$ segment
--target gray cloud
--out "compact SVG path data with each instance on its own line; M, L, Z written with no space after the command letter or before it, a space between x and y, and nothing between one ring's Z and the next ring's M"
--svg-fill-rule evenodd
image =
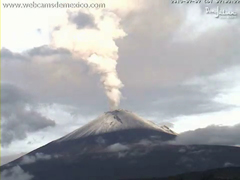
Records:
M63 57L71 56L71 53L67 50L63 48L56 49L48 48L50 47L46 45L44 46L38 47L34 47L34 48L27 51L24 53L27 53L29 57L39 56L44 57L50 56L62 54L60 55Z
M175 84L196 76L203 76L210 75L232 66L240 63L239 58L239 53L237 50L239 46L239 40L237 36L239 33L238 25L227 25L221 28L216 28L214 27L200 34L197 38L190 40L189 41L187 35L194 34L193 29L197 29L193 25L192 29L186 29L186 34L181 34L177 35L186 40L184 41L172 41L174 36L179 33L179 29L183 27L184 20L180 19L171 11L166 11L162 18L159 14L157 22L152 20L153 15L148 18L145 13L133 16L139 21L142 20L140 24L135 24L134 33L130 32L128 36L120 41L119 42L120 57L118 69L119 69L120 78L125 82L125 88L134 90L145 87L147 86L150 90L154 87L162 87ZM166 22L173 21L173 25L169 27ZM142 26L147 28L141 31L139 30ZM164 20L163 17L169 17L169 20ZM157 23L161 27L155 27ZM152 13L156 16L158 13ZM129 18L125 21L130 21L131 22ZM175 23L175 21L180 22L182 23ZM157 7L153 8L153 12ZM143 24L148 24L144 26Z
M12 141L19 139L23 139L27 137L27 133L37 131L50 126L54 126L55 122L49 119L44 117L39 113L35 109L35 105L31 95L25 92L14 85L2 83L1 86L1 119L2 117L1 126L2 129L1 134L1 146L5 146L9 145Z
M240 134L240 124L238 124L234 126L224 126L212 125L205 128L198 129L193 131L189 131L182 133L177 136L176 141L175 143L180 144L202 144L221 145L239 145L240 143L240 138L239 140Z
M79 108L79 112L86 114L100 112L108 109L108 104L103 102L107 101L99 81L98 75L94 75L84 62L80 61L76 61L68 51L64 49L53 49L47 46L43 46L26 51L22 56L17 59L11 59L12 57L5 54L2 58L2 78L5 82L9 82L23 88L24 83L24 89L28 89L37 98L39 103L53 103L64 104L74 106ZM27 63L24 59L28 59Z
M215 97L220 93L219 90L226 83L222 82L212 81L211 83L206 85L202 84L180 84L175 86L171 86L159 88L149 91L149 96L144 96L145 92L138 92L138 96L134 95L134 92L126 92L131 99L126 106L134 108L133 111L143 112L145 111L144 115L150 116L165 117L165 118L174 117L182 115L186 115L197 114L212 112L220 111L224 109L231 108L231 106L227 105L214 101L214 97Z
M95 22L94 21L94 17L91 16L91 15L81 12L77 12L77 14L73 13L75 14L69 13L69 21L73 22L75 25L76 23L76 25L78 29L87 28L96 28Z
M202 24L199 22L191 26L191 29L185 29L186 34L179 33L180 28L186 28L187 16L187 11L191 6L175 6L165 2L154 2L150 1L149 6L152 10L147 13L142 12L142 11L137 14L130 14L129 17L123 20L123 24L127 27L128 32L128 36L119 41L120 58L118 67L121 78L125 83L127 88L132 87L139 88L142 86L164 86L188 79L190 77L207 75L215 73L225 68L239 63L239 53L237 50L239 46L239 42L236 38L239 32L238 25L227 21L225 26L221 28L215 27L211 28L204 32L200 33L198 37L190 39L186 36L194 34L197 29ZM185 40L181 41L172 41L176 35L180 36ZM213 18L213 22L218 20ZM204 19L207 17L199 17Z
M4 180L31 180L34 176L26 172L24 172L24 170L19 166L15 166L10 169L8 170L3 170L1 173L1 179Z
M1 51L1 58L6 61L19 60L27 60L27 57L25 56L21 53L15 53L5 48L2 48Z
M166 117L173 116L186 115L210 112L219 111L227 107L212 100L218 93L214 86L220 89L225 86L224 83L211 81L204 85L192 85L186 86L180 84L194 77L199 77L203 79L236 65L240 64L239 58L240 54L238 51L239 43L238 37L239 31L238 24L226 21L226 25L220 28L214 27L200 33L194 38L190 38L201 24L200 22L190 26L191 28L186 28L184 24L187 22L186 16L187 8L181 9L163 2L158 6L156 2L149 5L152 10L148 13L140 12L137 14L130 14L128 18L124 19L123 23L128 32L128 36L118 42L120 55L118 69L120 77L124 83L123 95L127 98L123 104L128 108L141 112L147 112L154 114L162 114ZM180 41L173 41L173 36L184 39ZM203 91L203 89L209 86L213 87L207 91ZM181 28L185 28L184 33L179 33ZM157 104L152 104L156 99L160 102ZM201 20L207 18L201 16ZM205 27L204 23L201 28Z

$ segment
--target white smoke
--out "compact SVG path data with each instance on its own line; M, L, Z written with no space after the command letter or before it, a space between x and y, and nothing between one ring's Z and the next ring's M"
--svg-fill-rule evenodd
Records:
M86 10L82 10L80 11L92 17L93 17L96 28L85 28L79 29L74 23L69 20L69 16L77 15L78 11L70 10L64 14L58 22L56 19L54 26L59 28L52 32L52 45L57 48L61 47L70 50L77 59L81 59L87 62L96 73L100 74L101 78L101 83L103 84L105 91L110 103L111 109L117 108L120 102L121 96L120 90L123 86L123 84L119 78L117 73L116 68L118 57L118 48L115 42L116 39L122 38L127 35L123 30L120 25L120 19L115 13L105 9L90 9Z

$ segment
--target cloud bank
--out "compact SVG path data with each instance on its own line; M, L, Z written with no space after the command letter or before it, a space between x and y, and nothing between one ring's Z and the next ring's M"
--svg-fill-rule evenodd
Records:
M240 145L240 138L239 140L240 134L240 124L238 124L234 126L228 126L212 125L205 128L197 129L193 131L189 131L179 134L176 139L175 143L180 144L200 144L219 145Z

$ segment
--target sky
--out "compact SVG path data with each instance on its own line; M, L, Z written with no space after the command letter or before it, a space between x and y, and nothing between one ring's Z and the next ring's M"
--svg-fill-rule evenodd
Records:
M2 8L1 13L1 113L1 154L3 158L25 153L61 137L89 122L110 108L109 103L120 101L119 108L130 110L143 117L160 125L166 124L176 132L180 134L177 143L239 145L240 127L240 35L240 18L217 18L205 12L205 7L216 8L214 4L185 5L173 4L166 0L131 0L113 1L103 0L107 8L93 9L14 9ZM221 8L238 12L240 17L240 5L222 5Z

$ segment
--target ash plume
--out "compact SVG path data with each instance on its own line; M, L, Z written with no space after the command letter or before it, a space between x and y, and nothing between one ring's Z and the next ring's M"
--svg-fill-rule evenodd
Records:
M98 73L101 77L101 82L104 87L107 96L109 100L111 109L116 109L120 103L121 95L120 89L123 87L123 84L119 78L117 73L116 68L118 57L118 48L115 42L116 39L122 38L127 35L120 26L120 19L114 12L99 9L95 10L91 10L71 11L66 12L64 16L61 16L61 20L54 24L55 28L52 32L51 37L51 45L57 48L66 48L72 52L76 59L83 60L92 68L94 72ZM85 20L92 20L91 26L87 26L88 22L84 22L85 27L79 28L73 20L78 16L84 14ZM87 15L90 18L86 18Z

